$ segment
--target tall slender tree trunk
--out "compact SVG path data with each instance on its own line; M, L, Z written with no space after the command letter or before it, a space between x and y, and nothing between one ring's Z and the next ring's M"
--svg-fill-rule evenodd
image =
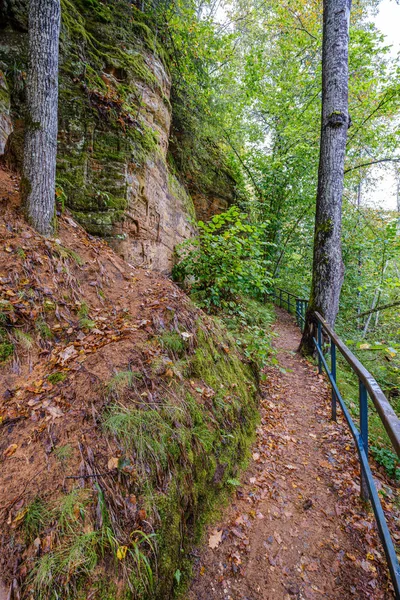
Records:
M312 288L305 326L300 348L306 355L314 352L313 340L315 336L316 324L313 315L314 311L320 312L330 325L334 325L338 313L340 293L344 275L341 248L341 231L342 199L344 176L344 166L347 132L350 121L348 111L348 49L351 0L324 0L323 25L322 80L322 105L320 150L314 243Z
M359 248L358 253L358 266L357 273L358 277L357 298L357 314L359 315L361 312L361 293L360 289L362 272L362 257L361 248ZM357 205L358 211L360 211L361 205L361 189L362 181L360 180L358 185L357 194ZM360 225L360 212L358 212L357 219L357 229ZM358 318L357 323L360 329L360 321Z
M40 234L48 235L52 233L55 201L55 183L58 117L58 65L60 22L60 0L29 0L29 27L28 66L26 90L27 111L26 115L22 189L24 203L27 216L30 222Z

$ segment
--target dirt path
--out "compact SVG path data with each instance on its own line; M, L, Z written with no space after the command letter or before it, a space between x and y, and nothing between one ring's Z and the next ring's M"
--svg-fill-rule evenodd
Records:
M343 422L336 424L329 420L329 392L326 383L313 366L300 357L295 351L299 343L299 332L290 316L284 311L278 310L276 346L280 368L270 369L261 408L261 421L253 451L253 460L222 523L208 531L208 544L197 560L197 573L189 594L192 600L229 600L332 599L371 598L375 600L392 598L373 519L358 499L358 470L354 446Z

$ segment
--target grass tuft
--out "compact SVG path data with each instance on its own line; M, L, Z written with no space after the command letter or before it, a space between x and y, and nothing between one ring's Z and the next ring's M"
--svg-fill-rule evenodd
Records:
M66 463L69 461L73 454L73 449L71 445L70 444L66 444L66 445L55 448L53 452L58 461L62 463Z
M14 329L13 332L15 338L17 342L24 350L29 351L31 350L34 344L32 337L27 333L20 329Z
M134 389L134 385L136 380L141 379L142 376L140 372L134 372L130 370L116 372L108 383L106 387L108 395L112 396L116 398L120 397L123 393L130 389Z
M24 528L26 540L30 542L36 538L39 534L46 521L46 517L48 517L48 510L44 502L40 497L36 497L28 506L24 518Z
M166 331L159 336L159 339L161 346L172 354L173 358L179 358L184 355L186 350L186 346L184 341L182 337L178 332L174 331Z

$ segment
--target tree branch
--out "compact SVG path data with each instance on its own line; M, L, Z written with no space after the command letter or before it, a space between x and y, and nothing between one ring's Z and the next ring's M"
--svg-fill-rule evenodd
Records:
M396 301L396 302L378 306L375 307L356 316L359 317L365 316L378 311L394 307L400 305L400 301Z
M380 163L387 162L400 162L400 158L382 158L384 159L379 159L364 163L355 166L347 169L343 173L346 174L354 170L364 167L369 166Z

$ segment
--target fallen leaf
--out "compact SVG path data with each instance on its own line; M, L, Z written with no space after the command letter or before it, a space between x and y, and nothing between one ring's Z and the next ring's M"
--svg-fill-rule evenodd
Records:
M276 532L274 532L274 537L276 541L277 541L279 545L280 544L282 543L282 539L280 535Z
M17 526L19 522L23 520L28 510L28 507L25 507L25 508L19 511L15 517L12 523L12 526L15 527Z
M353 555L347 552L346 553L347 558L348 558L352 561L356 561L356 557Z
M113 470L118 468L119 458L117 457L111 457L108 461L107 465L109 470Z
M211 549L215 549L218 547L222 540L222 530L214 530L211 534L209 538L208 545Z
M128 548L127 546L119 546L117 550L117 556L118 560L124 560L126 556Z
M11 445L7 447L5 451L3 453L4 458L7 458L13 455L19 446L16 444L11 444Z
M78 354L74 346L68 346L64 351L60 353L60 357L63 362L65 362L67 361Z
M193 334L188 332L181 332L181 336L185 339L187 340L193 337Z
M54 406L48 406L46 409L50 414L53 418L58 418L62 416L63 416L64 413L58 407Z

